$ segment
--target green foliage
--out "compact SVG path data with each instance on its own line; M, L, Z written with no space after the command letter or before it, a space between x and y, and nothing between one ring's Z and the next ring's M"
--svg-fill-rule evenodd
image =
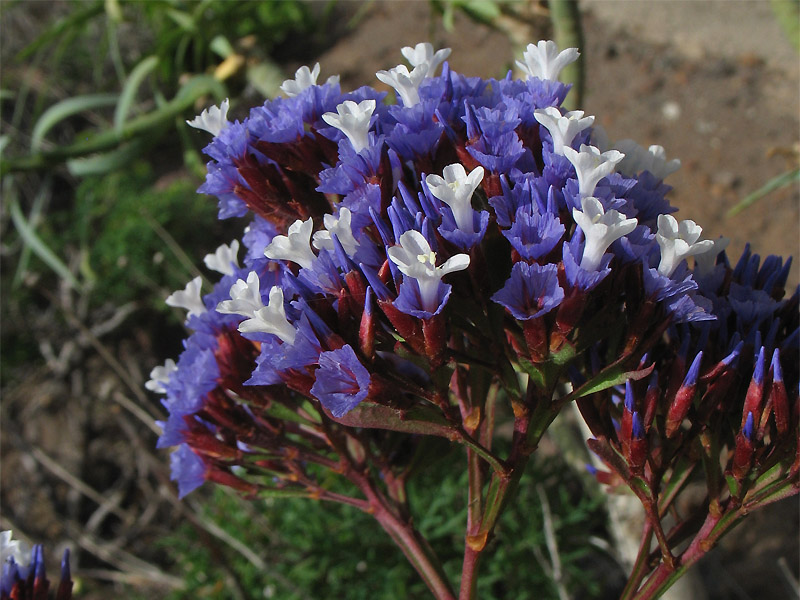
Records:
M364 599L428 598L430 593L390 538L371 517L349 506L303 500L271 499L252 503L215 488L209 501L203 502L205 516L253 550L267 565L263 570L217 542L206 540L188 523L162 542L167 552L177 563L177 568L186 581L187 588L170 596L174 599L189 597L220 599L233 597L228 569L240 583L244 597ZM546 486L567 585L582 598L597 597L599 590L591 585L593 579L582 559L590 552L588 538L603 528L602 500L588 493L561 460L552 458L533 467L522 479L518 493L500 522L481 569L478 597L487 599L524 598L536 589L536 597L545 600L559 598L555 586L538 562L537 555L547 560L541 504L535 487ZM466 475L463 452L455 451L422 471L408 488L416 525L443 561L448 576L457 583L460 576L466 511Z
M212 251L213 240L220 238L221 228L215 220L216 207L213 199L195 193L196 182L188 175L154 187L152 169L141 161L132 170L84 180L76 192L76 207L71 235L77 236L75 242L88 250L88 262L95 279L95 293L99 300L122 303L136 297L146 299L154 309L163 309L163 289L171 290L181 288L192 274L178 256L171 252L163 237L165 231L181 242L181 247L196 257ZM58 227L61 218L74 216L66 214L53 217L51 225ZM199 222L209 225L202 228L195 226Z

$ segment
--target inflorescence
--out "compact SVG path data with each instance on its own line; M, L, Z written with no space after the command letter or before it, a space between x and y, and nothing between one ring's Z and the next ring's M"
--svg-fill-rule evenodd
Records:
M281 87L287 95L252 109L244 122L227 120L227 100L188 124L211 133L207 181L198 191L218 198L220 218L248 217L241 258L238 240L206 257L205 264L223 277L204 295L199 277L167 298L167 304L188 309L187 326L193 331L180 358L154 370L147 388L163 394L169 412L158 447L176 446L171 469L183 497L209 479L255 495L266 490L297 490L311 497L334 499L313 470L322 466L353 479L366 461L378 465L382 473L403 473L380 442L380 430L438 435L473 448L498 471L534 448L544 428L567 402L575 401L595 437L591 446L609 468L596 474L604 483L629 485L658 516L666 509L662 486L687 476L685 464L705 463L712 512L772 498L760 478L775 469L797 491L798 366L798 293L784 295L791 261L769 255L763 262L748 248L734 265L727 260L726 239L704 240L696 222L674 218L663 179L680 166L658 146L643 148L628 139L612 145L590 115L560 108L570 87L556 80L562 68L579 57L576 49L560 51L550 41L529 45L519 65L526 78L485 79L457 74L445 60L450 52L422 44L401 50L410 65L377 72L377 78L395 90L396 102L370 86L343 93L336 77L318 85L319 67L301 69ZM490 407L485 396L495 385L512 410L516 425L511 456L492 464ZM670 534L656 530L665 562L671 562Z

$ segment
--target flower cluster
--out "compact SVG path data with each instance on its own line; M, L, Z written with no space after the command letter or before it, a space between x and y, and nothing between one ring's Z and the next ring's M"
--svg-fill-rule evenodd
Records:
M49 596L50 583L46 576L43 549L41 545L36 545L31 549L29 559L19 540L12 540L12 531L2 531L0 535L0 563L2 563L2 576L0 580L0 600L47 600ZM72 585L69 562L69 551L65 550L61 565L61 578L53 600L70 600L72 596Z
M252 109L244 122L227 120L228 101L188 123L212 133L206 182L198 191L218 198L220 218L251 216L241 241L247 251L240 261L238 240L206 257L205 265L223 275L210 293L202 295L199 277L167 299L168 304L188 309L187 326L193 331L180 358L154 370L148 388L163 395L168 414L158 446L176 446L171 467L182 497L209 479L254 495L281 492L346 502L377 513L385 528L393 525L375 505L378 486L399 503L406 466L387 442L395 432L435 435L466 445L506 480L533 450L547 426L566 403L575 400L596 438L592 446L610 468L597 477L639 489L644 503L658 504L663 484L685 484L686 463L697 464L696 442L708 451L708 463L725 448L729 457L713 471L712 502L745 503L763 475L776 466L797 491L798 293L784 299L790 261L746 253L732 268L724 251L727 240L704 240L696 222L674 218L663 179L680 165L657 146L644 149L628 139L612 145L590 115L560 108L570 86L556 80L562 68L579 57L575 48L559 52L552 41L529 46L519 64L527 78L484 79L457 74L444 61L450 52L422 44L401 51L410 64L377 73L377 79L395 89L396 103L387 102L387 93L368 87L342 93L336 77L318 86L319 66L304 68L282 86L287 95ZM515 424L512 454L502 459L490 450L498 398L508 401ZM367 500L338 496L319 483L318 468L334 471L357 485ZM364 479L367 462L380 470L381 484ZM660 533L665 563L672 557L668 535ZM491 532L492 519L470 521L478 530ZM420 436L407 436L405 443L415 448ZM721 491L726 476L730 494Z

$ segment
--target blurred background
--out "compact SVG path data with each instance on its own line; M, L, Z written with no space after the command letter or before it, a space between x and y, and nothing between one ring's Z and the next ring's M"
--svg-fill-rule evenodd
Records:
M1 332L0 525L25 541L43 543L51 559L71 547L77 598L173 598L425 598L427 593L400 553L369 518L349 508L305 502L246 502L224 489L205 487L179 502L169 475L169 453L154 449L164 408L143 386L151 369L181 352L183 313L167 308L163 299L202 271L202 256L241 233L242 222L216 220L216 200L194 193L204 180L203 148L209 137L183 121L230 96L230 118L243 119L301 65L321 64L321 79L340 73L343 90L377 82L374 73L402 62L400 47L423 41L452 48L451 67L467 75L503 77L527 44L545 38L581 47L583 75L582 98L571 97L615 139L632 138L642 145L659 144L684 166L667 180L682 217L697 220L708 237L731 237L728 255L736 259L748 240L759 254L797 255L800 243L798 168L800 102L799 9L797 0L688 2L583 0L578 6L570 2L469 0L344 2L168 0L3 1L0 5ZM610 542L606 501L581 469L582 458L556 430L523 483L514 509L500 526L494 556L483 564L481 598L542 597L615 598L624 580L622 560ZM797 598L799 512L796 497L757 513L696 568L700 599ZM458 574L465 515L461 455L443 457L413 491L421 528L443 556L448 573ZM547 521L556 531L561 577L541 533ZM566 10L569 16L553 20L553 11ZM800 282L794 267L789 284Z

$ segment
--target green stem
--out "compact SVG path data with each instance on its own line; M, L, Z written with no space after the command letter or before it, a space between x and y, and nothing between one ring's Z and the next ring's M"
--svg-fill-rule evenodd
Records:
M86 140L52 150L17 158L5 159L0 162L0 177L8 173L41 169L62 162L66 159L83 156L115 148L124 142L145 135L164 126L171 120L190 108L199 97L211 94L219 96L225 93L221 83L210 76L196 76L190 83L186 84L170 102L160 109L130 121L119 130L113 128L101 132Z
M549 5L554 38L560 49L571 48L584 48L579 5L577 0L550 0ZM582 57L575 62L563 68L561 79L566 83L571 83L573 87L564 103L564 107L570 110L582 107L584 84L584 58Z

